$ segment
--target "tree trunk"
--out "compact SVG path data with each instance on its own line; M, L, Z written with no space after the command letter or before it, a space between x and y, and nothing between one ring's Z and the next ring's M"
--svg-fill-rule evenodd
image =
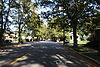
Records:
M4 35L3 26L3 18L1 14L1 24L0 35L0 42L3 42L3 33Z
M6 30L6 27L8 26L6 26L9 20L8 19L9 14L10 10L10 6L11 4L10 0L9 1L9 7L7 12L6 21L4 24L4 30Z
M4 39L3 37L5 36L3 36L4 32L3 29L0 29L0 43L3 43Z
M0 41L2 44L3 40L4 35L3 37L4 32L3 27L4 27L3 16L3 7L2 7L1 8L1 12L0 15L1 13L0 19L1 17L1 21L0 22L1 22L0 35ZM3 0L2 1L2 6L3 6L4 3Z
M21 43L21 24L19 22L19 37L18 42Z
M19 28L18 26L19 31L19 33L18 31L19 37L18 41L20 44L22 39L21 38L21 31L22 33L21 28L21 20L20 15L21 17L20 11L20 7L18 7L18 22ZM19 0L19 6L21 4L21 0Z
M19 39L18 37L18 42L21 43L21 27L20 16L20 8L18 8L18 22L19 28L18 26L19 32L18 30L19 37L18 35ZM19 3L20 5L20 0Z
M72 20L73 32L73 40L74 44L73 45L74 47L78 47L77 40L77 22L73 21Z
M63 45L65 45L65 38L66 40L65 34L65 30L63 28Z
M96 29L95 32L95 41L97 42L98 46L98 54L100 57L100 29Z

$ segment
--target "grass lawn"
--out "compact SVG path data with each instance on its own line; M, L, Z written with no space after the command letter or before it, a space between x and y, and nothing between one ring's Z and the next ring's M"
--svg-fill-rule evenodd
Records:
M90 41L78 41L78 44L85 44L89 42ZM71 40L70 43L73 43Z
M91 41L79 41L76 43L80 44L77 46L81 47L85 45L83 44L86 44ZM69 43L73 43L71 40Z
M85 44L89 42L90 41L78 41L78 44Z

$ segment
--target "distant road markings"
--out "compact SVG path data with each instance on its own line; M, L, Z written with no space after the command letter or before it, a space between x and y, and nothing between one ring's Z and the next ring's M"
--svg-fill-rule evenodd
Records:
M22 58L27 58L27 56L25 55L32 55L28 53L24 55L18 58L14 61L13 61L9 64L16 64L16 62L19 62L17 61L22 60Z

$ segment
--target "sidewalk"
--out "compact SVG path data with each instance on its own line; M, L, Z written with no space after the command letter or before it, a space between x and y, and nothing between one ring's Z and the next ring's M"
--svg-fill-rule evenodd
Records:
M80 59L84 61L92 67L100 67L100 63L98 63L87 57L81 54L80 54L71 48L65 47L67 48L64 47L65 50L76 56Z

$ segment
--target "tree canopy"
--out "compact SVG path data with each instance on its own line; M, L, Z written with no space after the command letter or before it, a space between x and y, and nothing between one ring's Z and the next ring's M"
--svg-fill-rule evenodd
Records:
M61 21L60 24L62 24L62 22L63 22L63 26L65 23L66 21L67 23L67 25L65 27L67 28L68 25L71 29L72 27L74 42L74 46L77 47L77 30L80 29L86 29L84 26L88 25L87 26L91 25L89 29L90 29L92 28L94 24L93 25L92 18L96 15L98 14L94 11L96 11L98 10L94 7L98 6L96 2L97 1L87 0L55 0L49 1L51 0L47 0L42 2L42 6L51 8L51 11L46 12L42 12L42 13L44 16L46 18L50 20L52 19L50 18L60 17L64 17L65 21L65 22L62 21L63 20L58 19L59 22L59 20ZM52 24L57 26L59 26L59 24L57 21L56 24ZM54 19L53 22L55 22Z

